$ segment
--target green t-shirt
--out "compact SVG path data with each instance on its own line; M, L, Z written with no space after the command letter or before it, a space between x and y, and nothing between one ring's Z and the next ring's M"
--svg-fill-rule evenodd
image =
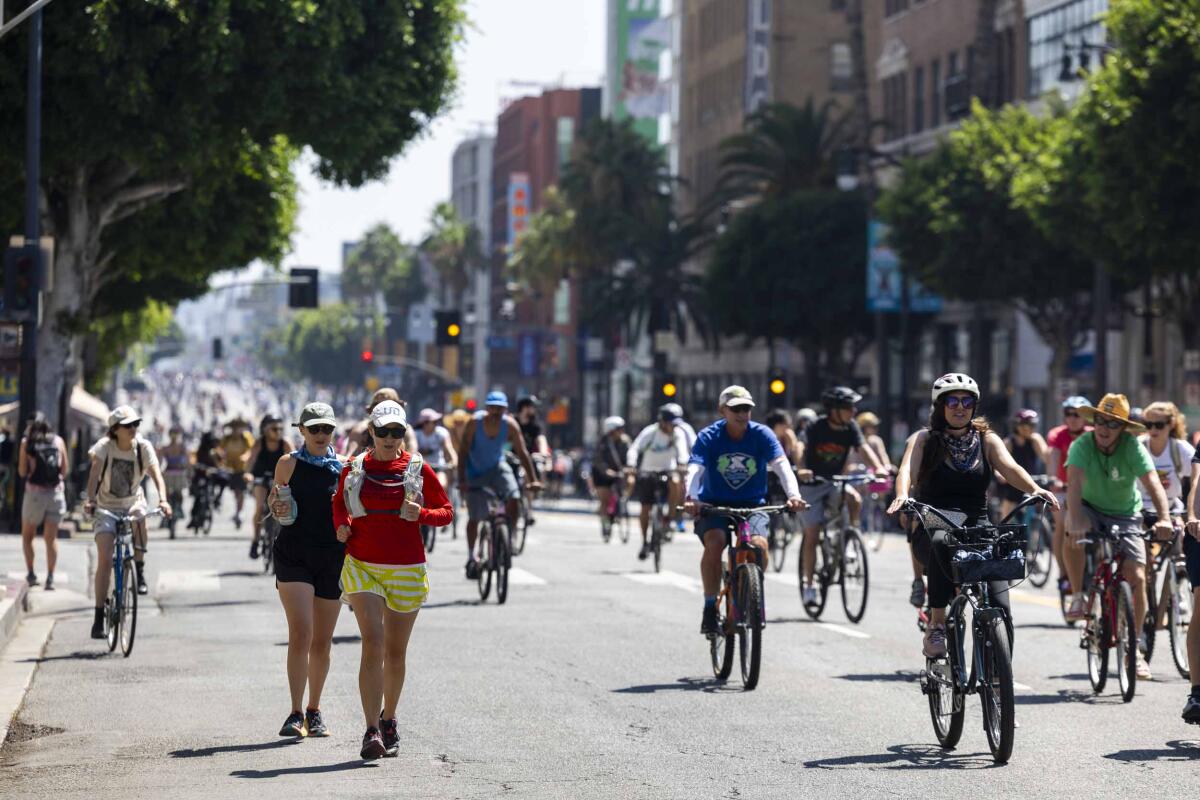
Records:
M1123 433L1114 452L1110 456L1101 453L1095 443L1093 432L1087 432L1080 436L1070 447L1066 464L1083 470L1085 481L1082 493L1083 500L1102 513L1117 516L1134 516L1142 511L1142 500L1137 487L1139 478L1154 469L1150 455L1131 434Z

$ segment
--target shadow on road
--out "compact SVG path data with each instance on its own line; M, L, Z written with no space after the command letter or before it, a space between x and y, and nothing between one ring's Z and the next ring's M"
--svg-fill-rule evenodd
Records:
M741 691L740 687L734 686L724 681L719 681L713 678L699 678L683 677L673 683L638 685L612 690L613 693L640 694L651 694L663 691L699 691L711 693Z
M299 744L304 740L297 738L278 739L267 742L249 744L217 746L204 748L191 748L172 751L168 754L174 758L188 758L209 757L220 754L233 753L256 752L284 748Z
M1018 705L1043 705L1065 703L1082 703L1090 705L1103 704L1118 704L1122 702L1120 696L1105 697L1097 696L1089 691L1082 691L1067 689L1062 689L1053 694L1016 694L1013 701Z
M981 753L959 754L945 750L935 745L917 744L900 744L888 748L885 753L838 757L804 762L805 768L832 769L861 767L870 769L909 770L958 770L991 768L997 766L990 755Z
M159 603L159 607L164 613L169 611L199 609L207 608L252 605L257 605L262 604L266 601L258 600L228 600L224 601L215 601L191 603Z
M110 653L106 650L95 650L91 651L76 651L71 653L53 656L45 656L33 658L20 659L21 663L41 663L64 660L95 660L107 657Z
M1187 761L1200 760L1200 741L1194 741L1173 740L1166 742L1166 749L1133 749L1120 751L1105 755L1103 758L1131 763L1157 761Z
M851 674L836 676L838 679L855 682L915 682L919 680L921 673L917 671L907 670L898 670L888 673L858 674Z
M481 602L477 600L471 600L459 599L457 600L440 602L436 603L427 603L421 606L422 611L431 609L459 607L475 607L481 605Z
M1067 632L1074 630L1068 627L1063 623L1058 623L1017 623L1015 626L1016 629L1030 629L1053 630Z
M240 571L227 571L217 573L217 577L221 578L244 577L250 578L255 577L261 577L265 575L264 571L258 570L253 571L249 570L244 570Z
M303 767L291 767L268 770L236 770L230 773L231 777L249 778L254 779L275 778L287 775L300 775L329 773L368 768L375 768L379 765L369 762L365 762L361 759L356 759L334 764Z
M331 642L333 645L357 643L361 642L361 635L344 635L338 636L336 635L332 637ZM289 645L287 641L274 643L276 647L285 647Z

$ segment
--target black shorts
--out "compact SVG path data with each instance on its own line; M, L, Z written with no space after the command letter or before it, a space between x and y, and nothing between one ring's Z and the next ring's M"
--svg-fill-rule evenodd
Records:
M276 583L303 582L313 586L317 598L336 600L341 598L340 577L344 559L344 548L328 546L318 547L306 545L285 534L277 539L275 545Z
M668 485L668 481L663 481L661 477L662 473L653 473L638 476L635 485L635 496L642 505L654 505L660 496L665 498Z
M1186 566L1190 582L1193 590L1200 588L1200 541L1198 541L1192 536L1185 533L1183 537L1183 549L1185 554Z
M237 472L232 472L229 476L227 482L229 488L236 492L244 492L246 489L245 473Z

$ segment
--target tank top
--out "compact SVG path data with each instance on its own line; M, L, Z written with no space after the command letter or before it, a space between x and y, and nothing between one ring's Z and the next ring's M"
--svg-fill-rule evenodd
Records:
M1011 446L1011 451L1015 462L1031 475L1045 474L1045 467L1041 459L1038 455L1032 439L1027 439L1023 445L1017 443L1014 437L1010 436L1008 441Z
M293 474L288 483L297 507L297 517L295 523L281 528L280 539L310 547L344 548L343 544L337 541L333 524L332 499L340 476L331 470L322 468L297 460Z
M435 468L443 465L445 461L444 444L450 437L448 430L441 426L436 426L431 434L426 434L421 427L414 428L418 449L427 464Z
M496 436L488 437L484 426L485 410L475 414L475 426L467 466L467 477L478 477L497 467L503 458L504 446L508 438L508 415L503 416Z
M951 466L947 458L938 464L933 473L917 490L916 499L937 508L961 511L970 517L987 518L987 491L992 479L992 469L987 457L986 443L981 441L979 463L972 470L960 471Z
M268 445L264 440L263 445L260 449L252 466L251 473L256 477L262 477L273 476L276 465L284 453L284 449L282 439L274 451L270 450Z

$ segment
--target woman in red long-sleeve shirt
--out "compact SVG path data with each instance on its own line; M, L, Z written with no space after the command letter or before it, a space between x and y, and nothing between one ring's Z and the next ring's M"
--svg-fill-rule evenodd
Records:
M445 526L452 521L453 509L433 470L423 462L418 473L408 475L412 454L402 451L407 424L404 408L394 401L383 401L372 410L369 428L374 448L343 470L333 502L333 519L338 540L347 544L341 579L343 598L353 609L360 629L362 644L359 678L360 693L367 726L361 753L365 759L398 754L398 733L395 712L404 683L406 650L418 612L429 590L420 525Z

